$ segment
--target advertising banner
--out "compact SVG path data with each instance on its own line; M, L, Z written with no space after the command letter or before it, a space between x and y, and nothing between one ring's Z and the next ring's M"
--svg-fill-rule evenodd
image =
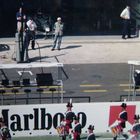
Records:
M56 127L60 125L61 120L65 117L66 108L66 104L38 104L36 105L26 105L0 106L0 112L1 112L6 124L10 130L11 135L15 137L24 136L29 136L50 135L57 135ZM79 120L82 126L82 133L87 133L87 129L89 125L94 125L95 129L94 132L101 132L105 133L106 132L110 132L110 127L115 124L118 118L118 116L121 111L121 106L122 102L103 102L101 103L73 103L73 107L72 110L75 114L79 116L80 120ZM134 122L134 117L135 113L140 115L140 102L126 102L127 106L126 110L128 114L128 119L126 123L126 130L124 131L130 130Z

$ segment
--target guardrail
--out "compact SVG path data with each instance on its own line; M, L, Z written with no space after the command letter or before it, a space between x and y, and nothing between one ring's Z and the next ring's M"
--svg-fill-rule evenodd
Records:
M41 104L46 103L44 104L49 103L61 103L61 97L40 97L42 96L38 97L19 97L13 96L15 97L5 98L1 99L0 104L3 105L10 105L14 104L12 105L23 104ZM70 97L65 96L64 98L63 96L64 103L68 102L70 99L70 98L72 99L74 103L83 102L91 102L91 100L90 96L68 96Z

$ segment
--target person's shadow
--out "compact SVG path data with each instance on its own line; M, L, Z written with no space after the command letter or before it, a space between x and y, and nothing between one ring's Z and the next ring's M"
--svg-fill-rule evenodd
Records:
M51 48L52 46L53 45L42 46L37 45L35 46L35 50L37 50L47 48ZM30 47L28 50L32 50Z
M82 47L81 45L72 45L74 46L71 45L64 48L61 48L61 50L68 49L72 49Z
M10 47L6 44L0 44L0 51L5 51L10 50Z

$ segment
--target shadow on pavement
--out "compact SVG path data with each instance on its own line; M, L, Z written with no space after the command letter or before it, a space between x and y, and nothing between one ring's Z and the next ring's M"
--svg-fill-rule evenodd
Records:
M68 46L64 48L62 48L62 50L65 49L72 49L82 47L81 45L75 45L73 46Z
M36 45L35 48L35 50L40 49L48 48L52 47L52 45L42 46L41 47ZM30 47L29 50L32 50Z
M58 54L60 55L50 56L38 56L31 58L30 57L30 62L34 62L40 60L40 62L45 62L41 60L45 59L48 58L48 59L51 58L60 57L58 56L67 55L65 54Z
M6 44L0 44L0 51L5 51L10 50L10 47Z

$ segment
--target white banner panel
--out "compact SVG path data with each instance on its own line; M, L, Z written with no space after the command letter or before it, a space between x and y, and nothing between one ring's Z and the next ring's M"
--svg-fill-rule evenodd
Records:
M38 104L36 105L24 105L4 106L0 106L0 112L2 112L4 118L10 130L12 136L18 137L19 136L29 136L48 135L56 135L57 133L56 129L55 129L60 123L60 118L64 116L65 116L66 108L66 104ZM118 114L120 113L121 109L120 105L123 104L120 102L105 102L101 103L73 103L73 111L76 115L79 114L80 116L80 122L82 125L82 133L86 133L87 131L88 126L91 124L95 126L95 133L98 132L110 132L110 126L114 124L117 119ZM140 102L127 102L128 122L127 120L126 128L125 132L126 131L130 129L133 123L134 119L134 114L139 114L140 116Z

